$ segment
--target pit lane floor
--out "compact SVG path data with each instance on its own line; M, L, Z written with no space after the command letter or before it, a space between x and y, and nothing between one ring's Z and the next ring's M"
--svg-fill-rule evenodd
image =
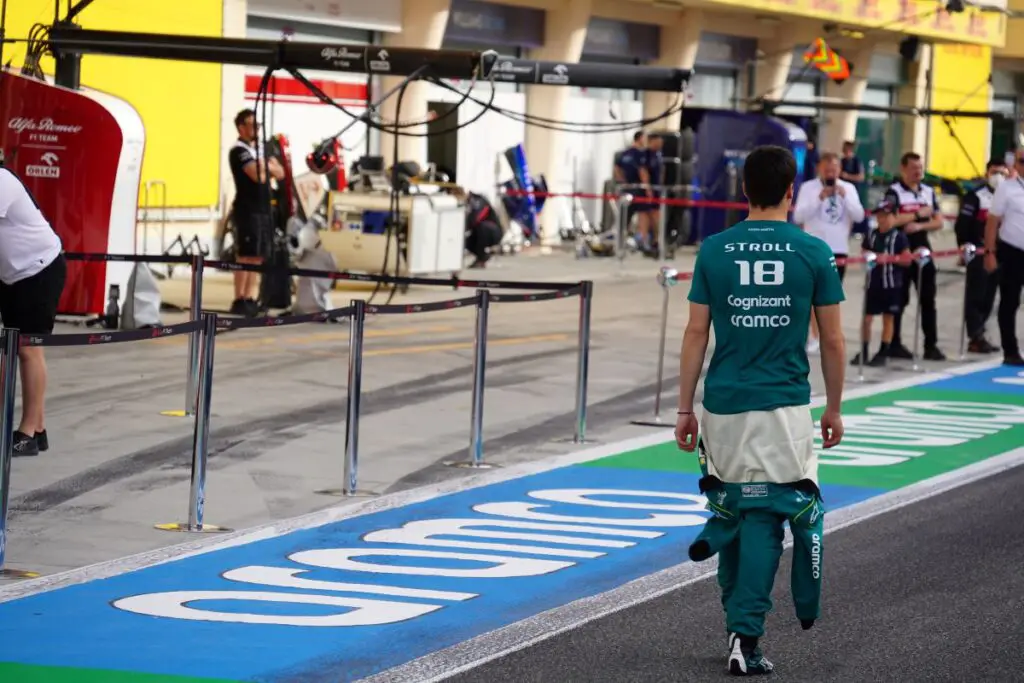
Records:
M950 682L979 681L1005 683L1022 680L1017 647L1024 637L1024 552L1019 523L1024 514L1024 466L1012 469L826 535L823 617L810 632L803 632L793 615L789 586L789 550L783 557L763 645L777 669L771 680L811 683ZM452 683L529 682L702 682L732 679L725 671L725 640L723 614L713 576L597 620L447 680Z

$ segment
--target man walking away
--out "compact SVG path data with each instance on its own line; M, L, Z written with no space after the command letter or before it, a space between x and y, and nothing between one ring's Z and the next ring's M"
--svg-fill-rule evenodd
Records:
M661 188L655 189L654 186L660 186L664 185L663 145L665 140L660 136L648 136L645 158L645 165L649 181L652 187L647 196L654 198L661 198ZM659 250L659 242L665 236L659 235L659 229L661 212L668 207L655 203L648 205L646 213L650 237L649 243L641 248L644 255L651 258L657 258Z
M992 312L998 285L997 276L985 269L984 258L974 258L966 265L965 298L964 316L969 343L968 348L969 352L987 354L1000 350L988 341L985 334L986 323ZM970 244L982 250L985 243L985 228L996 190L1006 176L1007 170L1002 159L994 159L986 165L987 184L968 193L962 201L960 211L955 224L955 231L959 247Z
M756 147L744 161L743 188L749 203L748 219L704 241L699 252L689 296L690 310L681 352L679 408L675 436L682 451L700 450L701 488L714 515L688 552L695 562L720 554L718 572L728 636L727 669L734 675L768 674L774 668L759 649L766 614L772 607L771 592L783 548L784 524L788 521L794 536L793 592L797 616L805 630L820 616L823 511L819 489L805 339L812 310L821 331L821 353L827 400L820 424L825 449L839 444L843 431L840 409L845 368L845 350L839 306L844 297L834 257L826 244L787 222L797 169L793 156L784 147ZM716 343L704 384L702 433L699 442L694 396L707 348L713 321Z
M850 238L854 224L865 219L865 212L856 189L853 184L839 178L841 170L839 156L832 152L825 152L821 156L818 168L818 177L803 184L796 202L793 217L795 223L802 226L807 233L824 241L837 259L845 261L848 255ZM819 348L818 331L812 317L807 349L809 353L816 353ZM846 265L838 265L837 269L841 282L845 274Z
M902 289L906 268L912 259L907 238L903 232L894 228L894 212L899 211L897 206L883 199L873 213L877 216L878 226L864 241L863 250L891 260L877 263L870 272L862 324L862 342L861 349L852 361L853 366L863 364L873 367L882 367L886 365L893 334L893 318L901 309ZM869 347L873 317L880 314L883 319L880 348L877 354L869 360ZM898 256L902 262L894 262Z
M1024 286L1024 178L1024 149L1017 149L1015 159L1015 177L999 185L993 198L993 202L986 222L984 263L986 271L994 274L999 269L999 288L1000 302L997 314L1005 365L1024 367L1016 334L1016 317L1020 305L1021 291Z
M27 335L52 333L58 306L66 278L66 265L60 240L40 210L34 198L18 177L8 169L0 167L0 318L5 327L14 328ZM18 352L22 387L22 417L18 428L13 435L13 456L34 456L48 449L48 439L45 426L45 396L47 373L43 347L21 346Z
M901 179L892 185L886 193L886 198L901 207L895 225L907 235L911 249L915 251L921 248L931 249L928 233L941 229L943 224L937 198L933 188L922 184L925 169L921 156L911 151L903 155L900 163ZM937 292L935 261L929 260L924 266L915 261L910 267L903 288L902 310L894 319L894 335L889 357L913 360L914 354L903 344L901 334L903 317L910 302L910 286L918 288L917 294L921 309L921 323L924 340L924 360L943 361L947 359L938 347L936 296Z
M239 137L229 153L229 164L236 188L232 211L236 245L236 259L240 264L260 265L271 252L274 229L269 200L265 190L267 170L276 181L284 178L284 170L276 159L266 159L259 141L258 125L253 109L244 109L234 118ZM230 313L253 316L259 312L256 298L258 287L257 272L234 271L234 298ZM257 155L257 146L262 151Z
M651 178L647 165L647 136L642 130L634 134L633 145L622 152L615 162L614 176L617 183L632 186L626 190L639 200L650 193ZM633 216L637 214L636 240L640 251L648 251L650 247L650 215L651 205L642 201L632 201L627 209L626 226L630 225Z

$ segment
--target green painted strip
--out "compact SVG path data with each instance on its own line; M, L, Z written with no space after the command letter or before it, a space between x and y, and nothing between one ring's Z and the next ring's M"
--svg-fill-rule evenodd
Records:
M835 449L821 452L819 476L822 483L869 487L893 490L1024 446L1024 409L1020 395L1004 392L969 392L934 389L924 385L851 400L844 403L843 412L846 435L842 444ZM695 455L683 452L671 442L593 461L587 466L699 473ZM1001 418L993 415L1001 411L1007 413ZM813 412L817 419L822 411L818 409Z
M37 666L8 663L0 663L0 681L12 683L228 683L225 679L193 678L165 675L158 675L109 670L87 669L64 667ZM173 656L173 652L167 653Z

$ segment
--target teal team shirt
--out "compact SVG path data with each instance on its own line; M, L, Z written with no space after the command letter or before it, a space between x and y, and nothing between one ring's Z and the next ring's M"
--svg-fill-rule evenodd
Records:
M809 366L806 349L812 307L838 304L845 299L833 254L825 242L788 223L775 221L744 221L704 241L700 247L688 300L709 306L716 344L705 380L703 406L713 414L733 414L809 404L810 399Z

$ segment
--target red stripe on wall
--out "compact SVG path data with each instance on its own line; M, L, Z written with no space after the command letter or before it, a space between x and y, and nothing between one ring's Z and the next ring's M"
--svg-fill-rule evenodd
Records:
M312 83L333 99L348 102L365 102L368 90L366 84L310 79ZM290 77L273 77L268 91L271 97L286 98L290 100L300 98L304 101L310 98L314 97L302 83ZM262 82L262 75L246 75L245 85L247 98L255 98Z

